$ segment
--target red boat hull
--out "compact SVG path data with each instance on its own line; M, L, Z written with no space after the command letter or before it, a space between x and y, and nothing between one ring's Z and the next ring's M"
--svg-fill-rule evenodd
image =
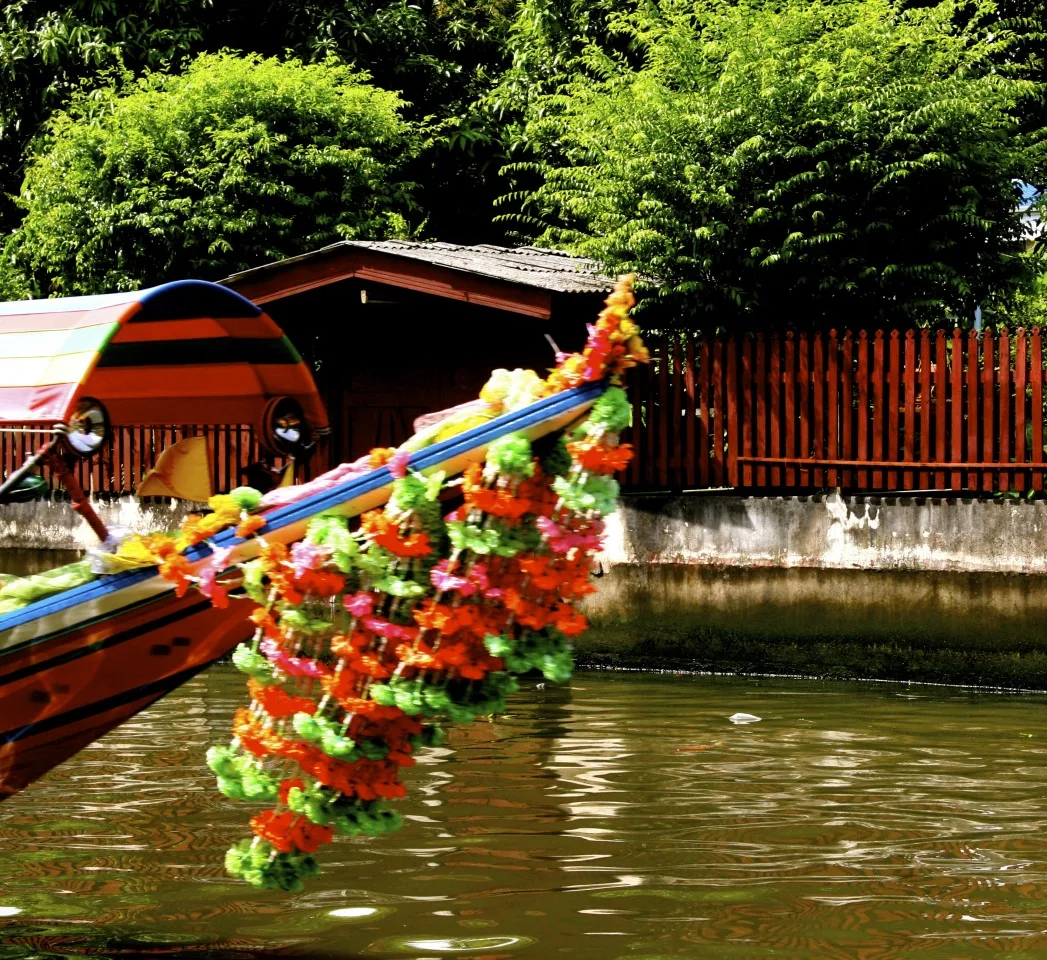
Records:
M249 635L253 627L246 619L251 601L234 599L226 609L217 609L195 591L179 599L169 592L99 623L77 626L59 634L0 653L0 800L17 792L223 656Z

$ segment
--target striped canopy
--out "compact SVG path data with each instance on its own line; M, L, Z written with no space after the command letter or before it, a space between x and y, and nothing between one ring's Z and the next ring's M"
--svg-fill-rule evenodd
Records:
M327 426L326 415L309 369L279 327L258 307L229 288L191 279L140 291L98 296L0 303L0 422L50 425L67 420L79 397L93 397L105 406L114 425L129 426L180 424L252 424L258 422L268 400L281 395L296 398L313 430Z

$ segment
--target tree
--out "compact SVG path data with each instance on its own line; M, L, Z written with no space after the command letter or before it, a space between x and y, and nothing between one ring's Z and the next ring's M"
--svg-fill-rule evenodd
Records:
M117 0L18 0L4 4L0 28L0 225L10 225L14 211L5 195L17 193L24 150L51 112L63 106L84 83L91 86L121 70L162 69L180 60L201 42L204 20L211 7L211 0L145 0L131 4Z
M712 326L864 325L967 321L977 306L993 307L1023 285L1043 260L1019 256L1024 246L1016 180L1042 187L1047 179L1044 129L1022 129L1021 105L1044 90L1015 72L993 68L1014 36L1002 30L990 4L962 23L952 0L906 11L889 0L785 0L781 3L665 0L612 20L611 29L644 55L641 66L591 45L585 70L562 93L545 95L527 123L536 159L513 168L520 175L542 176L538 190L506 199L519 204L516 222L539 232L541 243L561 245L602 260L611 272L634 271L649 280L648 320Z
M27 147L51 114L65 107L79 91L107 87L126 72L137 78L147 71L178 72L195 55L229 49L271 57L293 56L309 64L336 59L372 76L375 85L401 93L408 120L433 119L427 150L414 169L423 189L422 197L434 231L490 231L490 209L462 211L451 199L480 186L494 199L493 174L501 158L500 136L487 115L473 107L500 73L508 57L504 42L518 0L216 0L14 0L4 3L0 26L0 231L17 225L17 211L11 199L19 190Z
M232 272L311 250L340 238L403 236L413 209L412 185L401 178L401 167L420 149L420 134L400 117L401 101L395 94L377 89L345 66L208 54L195 59L181 76L150 74L121 93L113 89L76 99L68 109L55 115L31 157L19 201L26 215L6 247L6 262L35 295L66 295L130 289L177 277L219 278Z

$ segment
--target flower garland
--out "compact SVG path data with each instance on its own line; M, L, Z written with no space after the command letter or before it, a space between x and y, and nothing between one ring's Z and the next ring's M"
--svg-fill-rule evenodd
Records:
M631 421L631 406L618 384L624 369L648 358L628 313L633 303L629 277L616 286L580 354L558 355L556 367L544 383L535 374L500 372L484 390L489 404L530 400L606 377L612 382L580 426L534 446L523 434L504 437L490 444L484 464L472 466L459 481L411 473L403 452L376 449L371 463L388 466L396 479L387 506L364 513L356 530L337 514L313 517L303 540L289 548L264 541L264 518L251 513L261 499L246 487L210 502L213 514L189 519L178 534L137 540L130 551L151 556L181 593L193 585L219 605L228 604L227 585L219 580L229 554L216 549L208 566L193 575L180 551L235 523L239 536L261 535L259 557L241 565L238 577L255 606L250 616L256 633L233 653L233 663L246 675L250 704L235 711L232 743L208 750L207 761L224 796L269 805L250 819L251 835L227 851L227 871L257 887L295 891L318 870L314 853L337 836L379 835L397 827L401 818L384 804L405 794L399 772L413 763L416 750L442 741L444 724L505 711L506 697L517 689L516 675L537 669L550 681L563 682L572 674L571 640L588 626L575 605L590 592L589 566L602 541L604 515L614 509L619 488L612 474L628 464L632 452L617 439ZM458 487L465 504L444 517L440 494Z

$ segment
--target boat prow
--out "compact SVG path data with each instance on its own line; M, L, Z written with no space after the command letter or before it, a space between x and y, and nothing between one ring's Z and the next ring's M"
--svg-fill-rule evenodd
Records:
M0 616L0 799L16 792L228 653L249 631L247 599L233 599L228 608L218 609L196 592L177 598L174 586L152 567L108 576ZM523 433L533 440L564 429L586 412L604 391L604 383L591 383L551 396L412 453L408 465L415 472L456 474L483 459L491 442L510 433ZM329 511L352 517L386 502L395 477L384 466L266 513L266 525L260 532L267 540L289 544L301 539L311 518ZM252 558L258 550L258 540L238 538L231 528L213 537L214 547L231 549L230 565ZM201 544L184 553L195 571L208 562L212 549Z

